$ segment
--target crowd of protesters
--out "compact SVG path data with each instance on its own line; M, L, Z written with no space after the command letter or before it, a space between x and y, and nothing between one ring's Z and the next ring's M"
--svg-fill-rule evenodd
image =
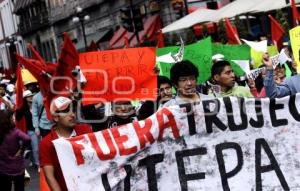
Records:
M150 116L160 108L194 102L196 103L206 100L229 96L245 97L249 98L253 97L262 98L266 97L273 98L278 98L295 94L300 91L300 75L296 73L292 63L274 68L268 54L264 54L262 60L262 67L266 69L255 79L247 79L242 83L234 73L230 63L223 57L216 59L212 58L213 62L211 70L211 78L206 84L197 84L197 79L201 73L193 63L187 60L175 63L170 70L170 79L164 76L157 76L157 100L146 100L142 101L138 104L134 104L129 100L119 100L110 104L100 103L96 105L91 105L78 108L74 101L69 97L56 97L51 101L50 109L52 120L49 120L43 102L43 96L39 89L38 82L33 82L26 84L23 94L23 107L19 110L15 111L16 100L15 85L15 79L8 80L1 74L0 93L0 180L1 189L10 191L13 183L14 190L24 190L24 184L25 168L23 154L25 150L30 149L32 164L37 169L42 168L45 174L45 177L51 190L67 190L56 152L52 141L58 138L68 138L83 134L102 130L108 128L112 128L138 120L142 120ZM15 121L20 119L24 116L26 120L27 134L15 127ZM286 77L285 73L286 67L290 67L293 72L291 77ZM85 124L81 123L83 119L91 123Z

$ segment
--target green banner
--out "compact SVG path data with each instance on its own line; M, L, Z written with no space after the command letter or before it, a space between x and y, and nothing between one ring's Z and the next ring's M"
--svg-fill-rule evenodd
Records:
M230 60L250 60L250 47L247 45L229 45L217 44L213 44L213 55L217 54L221 54L224 55L225 59L231 62L231 64L235 74L238 76L244 75L244 73L243 69L239 68L241 67Z
M212 53L212 46L211 39L210 37L190 45L185 46L184 53L184 60L188 60L195 64L199 71L199 74L198 83L202 83L206 81L210 78L211 61ZM176 47L169 47L161 48L157 49L156 53L157 57L168 54L170 52L174 54L175 53L179 50L179 47L174 46ZM159 62L158 65L161 71L161 75L165 76L170 77L170 69L173 65L169 63L165 63Z

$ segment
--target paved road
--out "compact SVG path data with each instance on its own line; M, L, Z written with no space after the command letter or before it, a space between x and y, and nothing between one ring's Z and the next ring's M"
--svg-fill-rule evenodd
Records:
M27 166L26 168L28 172L30 175L31 181L30 179L30 184L25 187L25 191L38 191L40 190L39 183L39 174L38 169L34 167L29 165L30 163L29 159L25 159L25 165Z
M25 187L25 191L38 191L40 190L39 183L39 173L37 169L31 166L27 168L27 170L29 173L31 178L30 183L29 185Z

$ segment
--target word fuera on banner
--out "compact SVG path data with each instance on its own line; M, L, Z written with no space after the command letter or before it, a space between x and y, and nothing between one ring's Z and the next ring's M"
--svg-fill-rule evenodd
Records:
M133 48L129 49L126 49L103 51L84 53L80 54L80 66L83 73L87 80L83 90L83 104L90 104L102 102L113 101L117 99L156 99L156 89L157 79L154 70L156 55L155 48Z
M188 104L163 108L153 115L145 120L110 129L65 140L60 138L54 142L67 185L69 190L79 190L83 189L98 190L122 189L129 190L187 190L250 190L254 188L258 190L267 190L300 188L299 178L300 146L298 139L300 135L300 94L280 99L263 99L226 97L222 99L206 100L196 104Z

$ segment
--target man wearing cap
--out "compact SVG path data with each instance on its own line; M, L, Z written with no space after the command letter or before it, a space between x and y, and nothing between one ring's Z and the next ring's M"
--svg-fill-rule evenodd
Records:
M45 174L46 180L51 190L56 190L54 191L63 190L67 190L66 184L62 172L54 146L52 141L58 138L69 138L88 133L92 133L92 130L90 126L83 124L77 124L76 121L75 114L72 108L72 100L66 97L58 97L53 99L50 105L50 109L53 120L55 124L52 128L50 133L45 137L42 140L40 144L40 164L43 169Z
M16 105L16 99L15 86L12 84L8 84L6 88L7 94L9 95L11 103L14 105Z

